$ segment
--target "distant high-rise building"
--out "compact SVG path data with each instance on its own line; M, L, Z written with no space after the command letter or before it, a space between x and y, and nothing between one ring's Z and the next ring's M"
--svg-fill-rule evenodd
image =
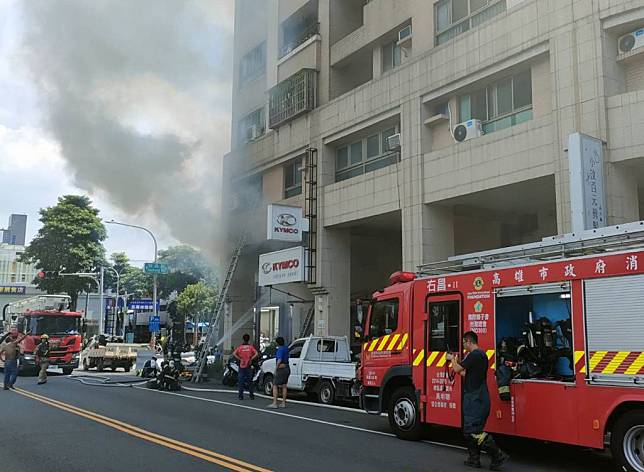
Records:
M7 228L3 232L2 242L6 244L17 245L25 245L26 231L27 215L17 214L11 214Z

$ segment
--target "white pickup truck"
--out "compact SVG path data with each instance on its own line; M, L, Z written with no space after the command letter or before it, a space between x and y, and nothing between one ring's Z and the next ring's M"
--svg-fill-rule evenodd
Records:
M289 363L291 372L287 384L289 390L305 392L320 403L331 404L338 398L350 399L358 397L357 370L357 364L351 361L351 353L347 337L311 337L295 340L289 347ZM273 380L276 367L276 359L266 359L261 365L263 390L266 395L272 395Z

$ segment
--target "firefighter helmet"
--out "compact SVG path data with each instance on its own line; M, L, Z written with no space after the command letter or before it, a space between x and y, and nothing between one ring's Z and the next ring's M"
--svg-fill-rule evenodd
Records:
M49 336L46 334L42 334L40 338L43 339L47 340L48 338L49 340Z

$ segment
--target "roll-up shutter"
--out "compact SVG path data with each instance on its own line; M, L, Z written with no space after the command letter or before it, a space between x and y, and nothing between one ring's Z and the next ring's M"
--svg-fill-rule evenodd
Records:
M585 284L585 301L586 329L589 352L602 351L629 351L644 352L644 275L634 275L588 280Z

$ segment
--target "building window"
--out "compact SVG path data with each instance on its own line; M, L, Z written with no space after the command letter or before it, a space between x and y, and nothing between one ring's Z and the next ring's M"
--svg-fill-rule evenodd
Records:
M395 126L368 136L367 137L336 149L336 181L342 181L369 172L386 167L399 161L399 152L395 150L393 151L389 149L387 138L396 133Z
M436 44L438 45L446 42L462 33L474 28L496 16L500 13L506 11L506 0L442 0L435 5L435 18Z
M239 81L240 87L244 86L247 82L264 74L266 69L266 42L262 42L262 43L242 57L240 63Z
M317 85L316 83L317 73L315 69L303 69L282 81L270 90L269 95L269 127L274 129L315 108L317 96Z
M285 165L284 170L284 198L288 198L302 194L302 172L301 168L302 164L302 160L301 158Z
M26 282L26 274L21 274L21 282Z
M382 69L384 73L400 65L401 63L401 47L397 44L397 40L387 44L382 47Z
M466 121L470 119L482 120L484 133L488 133L506 128L533 119L531 73L530 69L498 81L485 88L460 97L459 102L459 109L460 121Z
M265 132L265 112L263 107L247 115L240 121L239 128L239 142L242 144L247 143L256 139L263 135Z

